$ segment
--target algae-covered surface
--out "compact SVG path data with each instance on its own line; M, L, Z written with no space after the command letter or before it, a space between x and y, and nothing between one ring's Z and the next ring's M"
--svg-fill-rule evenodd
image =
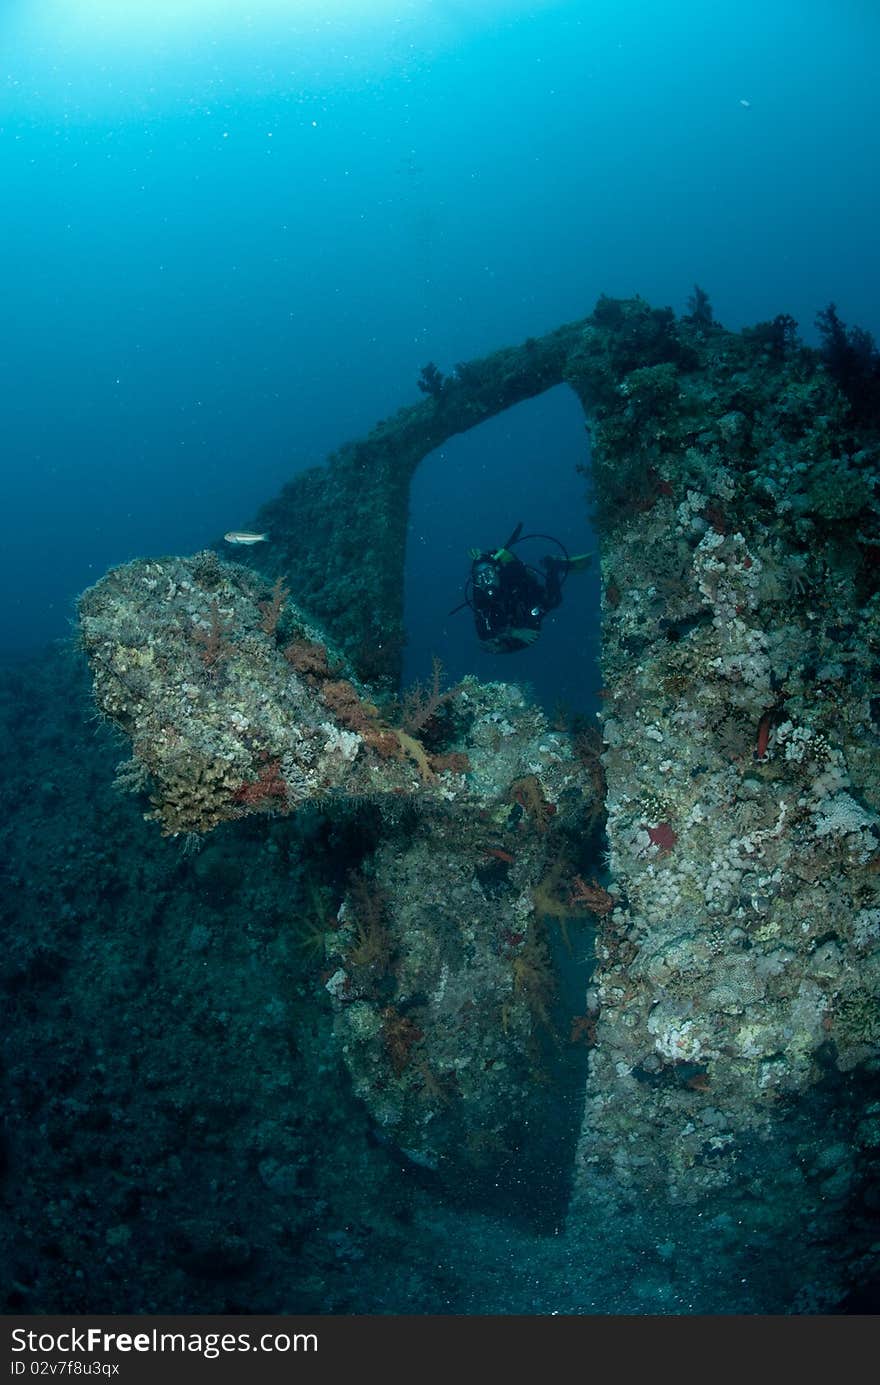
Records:
M801 1313L858 1311L877 1285L880 1136L880 485L876 357L859 337L841 370L841 325L826 321L825 351L804 348L789 317L729 333L698 295L683 318L638 299L601 299L589 318L426 381L425 398L288 486L257 518L274 539L240 556L225 549L139 559L112 568L80 596L76 639L2 673L4 989L6 1014L3 1259L9 1310L30 1312ZM510 404L564 382L578 395L591 435L591 505L602 557L602 714L549 716L511 676L399 687L402 563L409 478L431 447Z

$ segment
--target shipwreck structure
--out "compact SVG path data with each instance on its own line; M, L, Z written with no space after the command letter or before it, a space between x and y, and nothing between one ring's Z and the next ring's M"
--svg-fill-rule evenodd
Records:
M801 346L787 317L732 334L702 304L681 320L640 300L601 299L590 317L443 374L423 371L423 398L292 482L254 518L273 541L234 567L211 553L117 569L83 596L80 617L100 705L133 740L130 778L166 831L201 832L237 816L367 800L380 816L322 945L338 1037L354 1084L379 1126L414 1162L451 1177L498 1164L535 1124L534 1072L551 1073L559 1026L552 971L566 963L549 930L580 920L593 929L595 964L571 1027L587 1055L567 1228L657 1242L660 1258L720 1247L758 1281L767 1246L785 1239L790 1251L774 1300L809 1309L836 1301L869 1266L880 1144L880 478L877 440L818 353ZM423 457L451 436L563 382L579 397L591 435L593 486L603 579L601 736L554 730L514 687L472 684L426 695L408 719L399 702L405 541L410 480Z

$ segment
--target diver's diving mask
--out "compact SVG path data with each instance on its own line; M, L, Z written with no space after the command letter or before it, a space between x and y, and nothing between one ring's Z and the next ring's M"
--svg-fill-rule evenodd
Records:
M475 564L472 577L474 587L482 592L491 593L498 587L499 580L497 567L495 563L485 560Z

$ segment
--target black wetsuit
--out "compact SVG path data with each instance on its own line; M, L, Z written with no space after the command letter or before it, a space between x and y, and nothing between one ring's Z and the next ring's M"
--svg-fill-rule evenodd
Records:
M541 560L546 574L544 579L513 554L501 562L490 553L482 553L475 561L475 565L491 565L495 578L494 584L487 587L474 582L471 599L477 635L483 647L492 652L514 652L527 647L537 639L543 617L561 602L561 579L567 565L564 560L549 557Z

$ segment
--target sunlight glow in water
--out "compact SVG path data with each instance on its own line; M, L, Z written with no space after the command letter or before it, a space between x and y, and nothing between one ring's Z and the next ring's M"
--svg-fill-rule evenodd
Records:
M484 24L550 9L565 7L571 0L448 0L249 0L249 4L238 0L3 0L1 19L10 20L49 42L75 39L92 43L130 44L143 39L160 42L200 36L224 37L262 33L317 35L331 31L348 33L392 31L399 27L479 30Z
M0 0L0 53L4 53L6 86L13 108L39 110L40 114L82 112L97 118L144 103L151 106L176 100L184 90L192 100L215 95L220 82L238 97L245 92L321 91L406 70L413 64L429 62L483 30L572 4L572 0L429 0Z
M314 0L131 0L0 0L0 52L5 54L7 88L14 105L41 111L85 110L94 115L128 109L141 100L166 104L186 89L193 99L215 93L219 81L238 97L246 90L314 90L395 69L423 44L447 43L463 14L454 0Z
M200 29L215 32L232 28L247 31L268 25L288 28L292 25L317 28L341 22L388 23L411 18L427 7L428 0L336 0L253 0L244 6L237 0L38 0L28 8L33 19L53 28L105 40L109 38L124 39L148 34L157 38L166 38L176 34L189 34Z

